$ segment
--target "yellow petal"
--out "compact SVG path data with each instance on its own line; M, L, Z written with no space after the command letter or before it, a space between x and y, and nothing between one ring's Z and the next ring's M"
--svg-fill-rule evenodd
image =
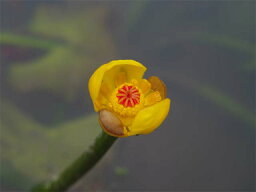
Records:
M115 60L103 65L96 70L93 74L89 80L89 82L88 86L90 95L93 102L95 111L99 111L100 110L96 104L95 106L95 102L98 96L100 91L101 85L104 81L107 85L111 90L115 88L115 80L117 77L119 73L125 73L127 81L129 81L132 79L141 79L143 75L146 70L146 67L141 64L140 63L133 60Z
M147 134L152 132L153 131L158 127L159 127L164 120L167 116L170 108L170 99L168 98L165 99L149 107L147 107L140 111L136 116L132 124L129 128L130 132L127 133L130 135L143 134Z
M155 76L151 76L151 78L150 76L148 80L151 84L151 89L154 91L159 91L160 95L161 95L162 99L166 98L166 86L163 81L159 79L159 78Z
M125 72L121 72L117 74L115 80L115 86L117 87L126 82L126 73Z
M111 95L111 91L107 84L106 83L102 83L101 85L100 92L102 95L108 99L109 99L110 95Z
M99 104L96 100L98 96L101 86L103 76L106 70L107 64L104 64L94 72L92 76L91 76L89 80L88 87L91 98L93 102L95 111L98 111L99 109Z
M103 94L99 94L99 95L95 101L94 102L94 106L98 107L96 108L100 110L107 108L109 103L109 99L108 101L107 97L103 96Z
M152 92L145 97L145 101L144 105L147 106L152 105L160 101L161 101L161 97L159 92L157 91L153 91L155 92Z

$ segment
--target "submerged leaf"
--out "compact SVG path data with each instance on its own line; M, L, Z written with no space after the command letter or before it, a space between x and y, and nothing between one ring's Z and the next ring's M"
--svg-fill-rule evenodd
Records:
M172 80L173 83L177 83L180 86L190 89L194 91L202 97L206 98L207 99L236 117L237 117L243 121L247 124L251 126L255 126L255 117L254 113L249 110L233 98L228 95L227 94L211 85L207 85L206 83L201 83L193 79L191 79L179 72L161 71L162 73L166 74L166 79Z
M18 46L32 48L47 49L51 49L61 45L62 44L53 41L42 39L36 37L26 36L18 34L9 33L5 32L6 33L0 33L0 44L4 44Z
M106 7L96 7L88 10L84 7L80 7L77 9L67 9L56 7L40 6L34 20L31 22L31 30L35 33L46 38L48 37L52 39L56 38L65 42L62 46L51 49L46 56L37 59L29 63L21 63L11 66L8 79L11 84L16 90L26 92L37 90L41 90L48 91L69 101L74 101L85 88L86 82L93 69L99 65L99 63L103 63L116 55L114 44L112 41L111 33L105 27L105 20L108 10ZM65 14L62 13L65 9Z
M114 170L116 175L121 176L125 176L129 174L129 171L127 167L119 166L117 166L117 168L116 166Z
M48 129L38 123L8 102L4 101L2 104L2 111L6 111L1 114L1 142L6 146L2 149L1 158L1 162L3 159L9 162L18 174L24 175L24 177L31 178L31 182L34 182L47 179L54 177L77 156L83 151L87 149L101 130L98 125L96 115L89 115L86 117L75 119L58 125L52 129Z
M255 118L254 114L247 109L232 98L226 94L217 89L210 86L205 85L201 85L203 86L198 87L197 91L204 97L208 98L211 101L217 105L225 109L231 113L232 114L238 117L248 124L253 126L255 122Z

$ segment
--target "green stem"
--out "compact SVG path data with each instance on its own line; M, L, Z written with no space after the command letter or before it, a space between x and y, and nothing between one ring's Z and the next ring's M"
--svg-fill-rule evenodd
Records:
M68 167L63 171L57 179L48 183L42 184L36 186L31 190L34 192L59 192L67 190L70 187L84 175L99 161L112 145L116 140L118 138L110 136L103 132L96 138L96 139L94 144L91 146L89 150L85 152L79 157Z

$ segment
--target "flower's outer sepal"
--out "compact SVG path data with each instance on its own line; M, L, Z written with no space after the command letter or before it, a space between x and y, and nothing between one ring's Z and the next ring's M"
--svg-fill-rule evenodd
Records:
M129 81L132 79L140 79L143 77L145 70L146 72L146 67L140 63L136 61L132 60L115 60L103 65L96 70L93 74L89 80L89 84L88 86L90 95L93 102L95 111L98 112L100 109L100 104L97 103L97 99L100 91L101 85L103 81L111 87L112 89L115 85L116 74L118 74L121 72L125 72L126 74L127 81Z
M99 121L101 126L106 133L112 136L119 137L123 137L125 136L127 131L126 130L124 126L120 120L111 112L105 109L99 112Z
M166 94L167 90L166 92L167 89L165 83L159 78L156 76L152 76L148 78L148 80L151 84L151 89L155 91L158 91L160 94L163 100L164 98L165 100L167 93Z
M155 130L156 128L160 126L167 116L170 108L170 104L171 100L168 98L165 99L151 106L145 108L140 111L136 116L132 124L129 128L130 132L128 132L129 136L131 135L142 134L148 134Z

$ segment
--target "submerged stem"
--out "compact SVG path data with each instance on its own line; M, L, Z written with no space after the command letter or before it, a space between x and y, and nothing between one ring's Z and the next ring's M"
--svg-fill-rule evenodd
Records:
M67 190L72 185L84 175L99 161L112 145L116 140L118 138L107 135L105 132L102 132L96 139L94 143L89 149L89 150L85 152L80 156L69 166L63 171L57 179L48 183L42 184L36 186L31 190L34 192L59 192Z

